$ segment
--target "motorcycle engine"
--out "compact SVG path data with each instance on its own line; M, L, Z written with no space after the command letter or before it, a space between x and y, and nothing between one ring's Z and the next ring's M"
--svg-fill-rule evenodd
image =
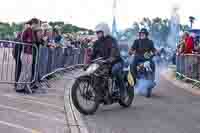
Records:
M96 72L97 75L102 77L107 76L109 76L111 73L111 69L110 69L106 66L102 66L104 67L99 68Z

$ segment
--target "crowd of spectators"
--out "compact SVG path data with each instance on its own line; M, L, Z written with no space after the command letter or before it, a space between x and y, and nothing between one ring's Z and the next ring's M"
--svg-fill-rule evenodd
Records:
M185 32L181 37L180 41L177 48L177 53L178 55L187 54L199 54L200 52L200 42L199 37L195 36L194 34L190 34L187 32Z
M18 33L18 34L15 41L26 43L28 45L15 45L15 47L13 51L13 55L16 61L16 73L15 78L16 82L28 82L32 81L35 77L39 79L37 73L42 65L40 64L51 64L54 62L49 62L49 57L51 57L53 52L58 52L58 56L60 53L60 51L56 51L50 50L51 52L47 51L47 47L48 49L67 48L78 48L80 49L87 48L91 47L92 43L92 40L87 38L79 38L76 36L72 34L62 34L61 31L61 27L57 26L53 27L48 24L49 23L44 23L40 20L36 18L31 19L31 20L24 24L24 28L22 32ZM27 90L27 89L30 90L30 86L28 86L24 84L16 84L15 88L17 92L23 92ZM47 68L45 74L51 72ZM36 53L40 53L38 57ZM37 67L39 63L41 66ZM39 57L40 59L37 58Z

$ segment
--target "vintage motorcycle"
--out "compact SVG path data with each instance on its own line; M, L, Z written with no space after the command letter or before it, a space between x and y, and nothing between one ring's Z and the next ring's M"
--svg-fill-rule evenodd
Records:
M152 89L156 86L156 84L154 80L155 80L155 70L153 70L153 67L155 67L152 61L153 55L152 53L146 53L144 57L145 57L146 60L142 61L144 62L139 62L137 65L136 83L136 87L137 86L143 87L138 89L142 89L145 90L145 95L147 98L151 97L152 93ZM140 81L142 82L139 82ZM141 85L138 85L139 84Z
M98 58L84 68L84 74L76 79L75 82L72 87L71 91L71 95L72 101L77 110L81 113L85 115L89 115L94 114L97 110L100 104L109 105L116 103L118 103L123 107L130 107L134 99L134 89L135 82L133 76L132 76L129 68L124 68L122 74L126 88L127 89L123 91L123 98L121 98L121 93L120 89L117 84L116 79L112 77L111 70L111 65L103 58ZM118 96L115 96L117 92Z

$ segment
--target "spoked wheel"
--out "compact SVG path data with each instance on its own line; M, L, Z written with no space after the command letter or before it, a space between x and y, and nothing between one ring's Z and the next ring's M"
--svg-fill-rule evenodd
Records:
M134 98L134 90L128 83L127 81L125 84L126 85L126 89L124 93L124 95L122 99L120 99L119 103L122 107L126 107L126 108L131 106Z
M73 86L72 87L71 93L72 101L77 110L81 113L85 115L90 115L94 113L95 113L98 108L99 104L99 100L97 98L97 94L95 90L92 86L89 78L81 78L77 80L76 80Z

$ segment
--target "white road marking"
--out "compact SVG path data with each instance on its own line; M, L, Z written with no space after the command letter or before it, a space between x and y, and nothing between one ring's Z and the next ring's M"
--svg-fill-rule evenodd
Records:
M65 123L65 121L57 118L52 118L48 116L41 114L32 112L25 110L23 110L16 108L4 105L0 105L0 108L3 108L15 111L22 113L25 113L30 115L33 116L45 119L50 120L56 121L61 123Z
M24 126L13 124L14 123L9 123L4 121L0 121L0 124L4 125L18 129L20 129L26 131L30 133L42 133L39 131L35 130L23 127Z
M21 97L8 94L6 94L1 96L5 96L12 99L19 99L24 101L24 102L28 101L43 105L51 107L56 109L63 110L65 109L63 108L62 108L59 106L58 106L51 104L39 101L35 101L39 99L38 98L34 98L34 97L30 99L29 99L25 97Z
M66 110L69 106L69 110L67 111L68 115L67 117L70 117L71 120L78 125L82 127L80 127L80 132L87 133L89 133L88 127L86 126L85 122L82 118L80 114L80 112L79 114L73 105L72 106L72 108L70 108L70 103L66 103L66 101L71 102L71 104L72 104L72 100L69 94L69 91L71 90L65 90L64 101L65 99L64 105ZM74 111L75 119L77 119L77 124L74 119L74 118L72 118L73 113L72 112ZM72 132L76 132L77 128L71 128Z

